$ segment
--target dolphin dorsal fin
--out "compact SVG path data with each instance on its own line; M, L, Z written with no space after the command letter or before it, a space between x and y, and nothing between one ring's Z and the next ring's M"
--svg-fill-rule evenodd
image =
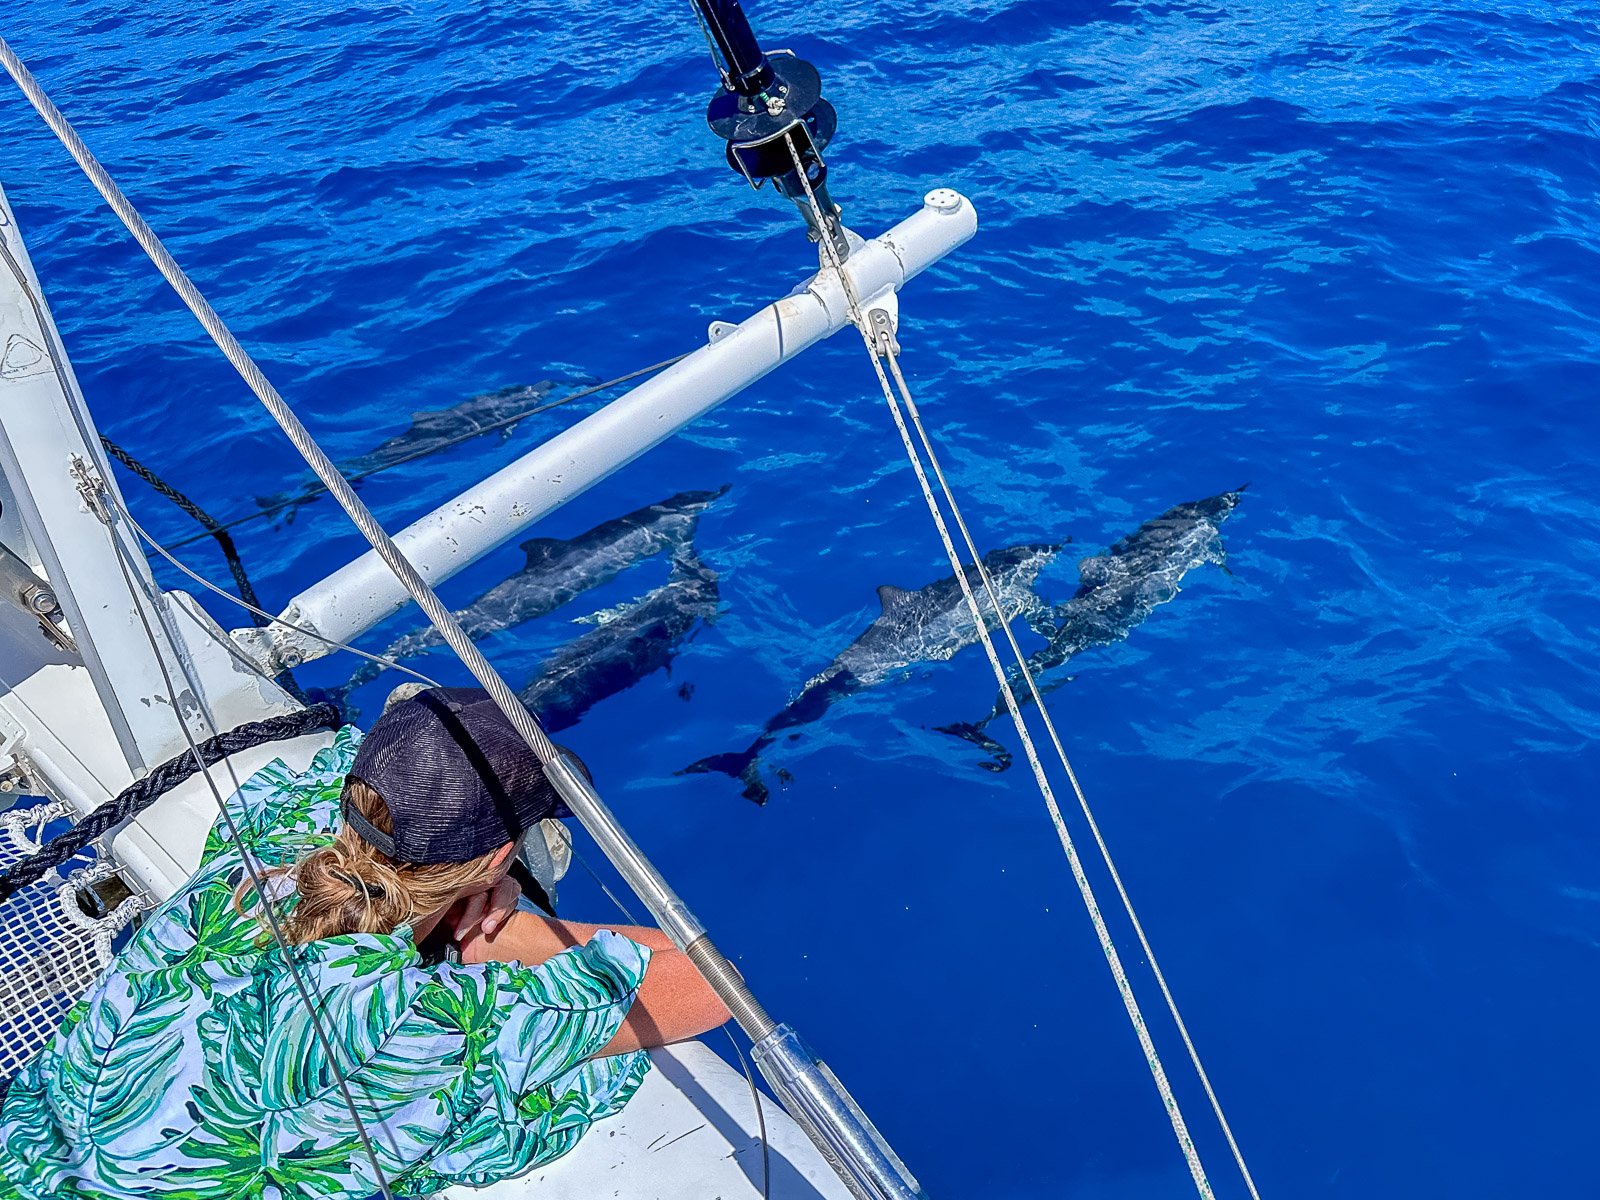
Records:
M553 557L557 548L567 544L563 539L544 537L535 537L522 542L519 547L526 553L528 566L539 566Z
M888 584L878 587L877 592L884 614L890 614L907 603L911 598L912 592Z

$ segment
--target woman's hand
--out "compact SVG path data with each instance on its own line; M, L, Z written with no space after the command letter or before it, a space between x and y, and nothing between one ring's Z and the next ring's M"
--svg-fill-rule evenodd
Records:
M516 881L504 875L493 885L463 897L456 902L446 919L447 926L451 931L453 940L460 946L477 937L489 937L499 930L516 910L520 889Z

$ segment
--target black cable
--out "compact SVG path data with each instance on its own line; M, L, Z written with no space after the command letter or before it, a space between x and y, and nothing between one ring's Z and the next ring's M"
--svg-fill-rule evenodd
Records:
M188 497L167 483L106 435L100 434L100 441L109 454L158 493L168 499L203 527L206 535L215 539L222 551L241 598L257 609L263 608L238 555L235 543L225 528ZM251 619L256 626L263 627L270 622L252 612Z

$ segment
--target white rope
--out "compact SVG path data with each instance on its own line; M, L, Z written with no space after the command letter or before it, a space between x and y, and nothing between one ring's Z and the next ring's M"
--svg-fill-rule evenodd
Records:
M92 917L84 911L79 898L81 893L96 884L117 876L117 868L114 863L102 858L90 865L71 872L56 891L56 899L65 923L90 937L99 968L105 969L113 959L113 940L147 905L145 898L132 892L111 911L100 917Z
M1247 1189L1253 1200L1261 1200L1258 1190L1173 995L1075 771L1069 759L1044 699L1009 623L1002 621L1001 626L1053 745L1150 968ZM896 353L891 348L885 355L899 391L965 543L993 603L996 592L942 470L899 365Z
M852 320L861 334L908 457L963 594L1086 907L1198 1191L1204 1199L1214 1195L1126 973L1098 905L1012 689L966 575L966 565L957 552L919 456L909 434L905 417L908 413L988 599L1046 727L1171 1014L1252 1199L1261 1200L1247 1166L1112 857L1001 604L999 596L958 506L902 373L891 339L874 337L850 279L826 238L819 243L844 290ZM791 137L789 151L814 211L822 213ZM886 357L899 394L898 400L882 367Z

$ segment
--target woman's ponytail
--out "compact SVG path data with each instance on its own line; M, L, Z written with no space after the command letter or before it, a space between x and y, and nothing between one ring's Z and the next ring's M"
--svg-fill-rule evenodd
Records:
M397 863L345 826L330 845L314 851L292 865L270 868L267 877L286 876L293 881L298 897L283 926L288 941L297 944L349 933L387 934L400 925L431 915L447 904L462 888L483 881L498 850L465 863L418 865ZM342 798L382 833L392 833L392 821L386 805L376 791L357 778L346 781ZM246 912L256 897L248 880L235 893L236 907Z

